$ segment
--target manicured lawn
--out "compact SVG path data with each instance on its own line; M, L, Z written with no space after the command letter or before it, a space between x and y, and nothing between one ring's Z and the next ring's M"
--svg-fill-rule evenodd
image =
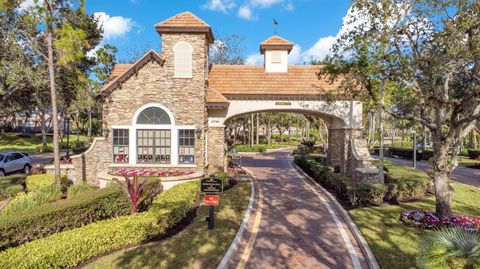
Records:
M292 146L296 146L300 145L300 143L296 141L287 141L285 142L273 142L271 143L273 144L268 146L269 149L273 149L285 147Z
M460 167L461 166L477 169L480 169L480 160L474 160L466 158L462 158L462 159L458 161Z
M12 175L4 177L0 177L0 201L4 200L10 197L14 197L18 192L20 192L24 191L25 177L25 175L19 174L14 174L16 175Z
M430 197L417 201L393 206L361 208L348 211L354 221L360 229L377 259L383 269L393 269L414 268L417 251L417 242L422 235L428 232L405 226L399 222L400 214L405 210L420 209L435 210L434 197ZM478 217L480 213L480 188L473 187L459 183L452 183L455 190L452 204L454 213L459 214L464 214Z
M201 206L198 210L194 221L178 234L162 241L150 243L132 249L119 251L107 256L102 257L84 268L215 268L222 258L233 240L243 218L248 203L250 192L250 182L238 182L235 186L220 196L220 206L215 209L215 229L208 230L205 218L208 214L208 206Z
M36 148L42 145L42 138L41 134L32 134L27 137L21 137L21 133L0 133L0 151L23 151L29 153L36 153ZM47 135L48 142L48 146L53 148L52 139L52 135ZM80 135L80 141L89 141L88 136ZM77 141L77 135L70 135L69 138L70 141ZM66 137L64 137L64 141L66 141Z

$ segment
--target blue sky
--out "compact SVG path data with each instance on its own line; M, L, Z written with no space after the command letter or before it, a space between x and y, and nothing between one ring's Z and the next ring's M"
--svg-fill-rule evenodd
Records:
M349 0L190 0L104 0L100 1L87 0L87 9L89 13L97 13L105 28L105 42L116 46L119 51L117 55L118 59L127 58L132 51L138 51L146 47L160 51L161 38L155 31L153 25L183 11L191 11L209 24L212 28L217 38L225 35L236 34L244 38L245 57L249 64L261 64L261 59L258 52L260 42L273 35L274 29L272 18L277 19L280 23L278 30L279 35L288 39L296 45L290 56L290 62L294 64L301 64L311 58L322 58L341 30L343 21L351 4Z

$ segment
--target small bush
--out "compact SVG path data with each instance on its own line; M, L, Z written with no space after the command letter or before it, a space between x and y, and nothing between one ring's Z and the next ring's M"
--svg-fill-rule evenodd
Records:
M28 193L29 192L35 191L37 189L50 185L54 184L55 180L55 175L53 174L40 174L36 175L33 175L27 176L26 181L26 185ZM68 187L71 183L69 182L67 177L65 175L61 175L61 180L62 192L65 192L68 188Z
M95 256L127 246L138 244L143 241L163 235L169 229L185 217L191 209L200 195L197 180L175 186L156 197L148 211L133 215L125 216L101 221L70 230L57 233L45 238L40 239L0 252L0 268L57 268L72 267Z
M433 150L421 150L421 154L419 150L420 157L421 155L421 160L431 160L429 159L433 158L434 153Z
M43 166L39 165L35 165L31 168L30 173L31 175L46 174L46 170Z
M223 184L223 188L227 188L230 184L230 179L227 173L223 172L218 172L212 175L214 176L214 177L222 180Z
M378 203L382 202L385 194L386 188L385 184L367 183L357 183L352 181L347 177L340 174L334 173L333 168L324 165L317 159L304 155L294 155L294 162L298 165L308 174L316 180L320 184L336 193L339 197L348 201L353 206L367 205L373 203Z
M236 145L234 148L239 152L265 152L267 148L267 145L253 145L252 147L245 145Z
M13 197L19 193L24 191L25 181L26 175L20 174L16 174L14 175L7 176L3 177L0 177L0 200L3 200L8 198Z
M56 201L60 199L62 195L61 186L57 185L50 185L43 187L39 188L32 192L24 193L18 193L12 202L6 206L2 212L2 217L7 216L12 218L21 213L32 210L39 206Z
M468 150L468 155L470 159L479 159L480 157L480 149L475 150L471 149Z
M429 184L431 180L429 176L425 172L415 169L408 167L398 165L394 165L389 162L385 162L385 167L387 171L387 175L385 180L388 190L385 196L385 200L390 200L397 201L411 197L417 197L425 195L427 193Z
M68 188L67 195L68 199L70 199L76 196L80 195L84 193L93 191L94 189L94 188L86 183L82 183L76 184Z
M433 268L470 269L477 268L480 264L480 231L470 231L460 228L443 228L431 233L427 233L421 240L418 247L419 252L417 256L417 265L421 268Z
M75 195L71 194L67 200L60 200L56 202L40 205L21 212L16 212L16 214L0 215L0 250L19 245L29 241L47 236L60 231L73 229L97 221L128 214L130 210L129 204L120 189L116 186L112 186L104 189L92 190L90 187L88 192L83 189L84 193L77 192L81 188L76 188ZM45 188L56 187L54 185Z
M45 146L41 145L41 146L36 147L36 152L39 153L48 153L53 152L53 147L49 146Z

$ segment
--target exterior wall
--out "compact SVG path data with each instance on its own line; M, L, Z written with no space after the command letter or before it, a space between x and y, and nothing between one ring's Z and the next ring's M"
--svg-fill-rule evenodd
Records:
M206 164L205 155L205 133L207 121L207 113L205 105L206 97L206 84L205 79L207 72L205 68L208 64L206 55L208 51L207 42L204 34L163 34L162 50L165 61L163 65L155 61L151 61L141 68L118 88L107 97L103 105L103 129L109 129L111 134L112 127L119 128L130 128L135 121L134 114L146 104L157 104L171 112L176 126L172 131L172 165L154 165L136 165L136 129L130 129L130 164L112 164L112 135L107 139L103 154L105 157L102 166L111 168L126 167L153 167L165 170L176 168L183 170L203 170ZM195 139L195 165L176 164L174 157L178 152L178 139L176 130L181 128L202 130L200 137ZM192 78L174 78L174 55L173 48L180 40L188 43L193 47L192 62Z
M108 165L111 160L111 146L105 138L101 137L96 137L88 150L81 154L72 156L72 163L74 167L77 182L86 182L92 185L96 186L100 185L97 177L97 173L103 171L108 171Z
M266 52L265 50L264 60L265 72L288 72L288 54L287 50L282 51L278 50L275 51L282 53L281 54L281 62L279 63L272 63L272 50L267 50Z
M352 167L348 166L347 162L349 154L349 143L350 139L362 137L362 129L356 129L340 128L338 129L329 129L328 142L328 147L327 160L328 164L334 167L340 171L340 173L344 174L348 176L352 173ZM354 172L355 167L353 167Z
M224 127L209 127L208 132L208 174L220 171L225 171L226 165L226 161L225 157L226 153L225 136L225 131Z

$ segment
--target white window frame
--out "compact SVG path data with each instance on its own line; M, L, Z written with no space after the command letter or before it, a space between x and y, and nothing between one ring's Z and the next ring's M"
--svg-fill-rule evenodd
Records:
M179 164L178 158L179 160L178 129L196 129L195 125L175 125L175 119L169 109L162 105L154 103L148 103L139 108L133 116L131 125L113 125L111 129L129 129L129 163L111 163L115 166L122 167L120 166L163 167L196 167L196 164ZM137 129L166 130L171 130L171 146L170 164L153 164L137 163ZM136 124L137 119L141 112L150 107L156 107L165 111L170 118L171 125L164 125ZM195 157L195 163L198 161ZM113 146L113 139L112 141L111 140Z
M193 60L193 48L189 43L182 41L178 42L178 44L177 42L173 48L174 56L174 78L192 78ZM179 74L180 69L179 71L177 68L177 47L180 45L186 45L190 48L189 55L189 61L187 64L189 67L185 74Z

